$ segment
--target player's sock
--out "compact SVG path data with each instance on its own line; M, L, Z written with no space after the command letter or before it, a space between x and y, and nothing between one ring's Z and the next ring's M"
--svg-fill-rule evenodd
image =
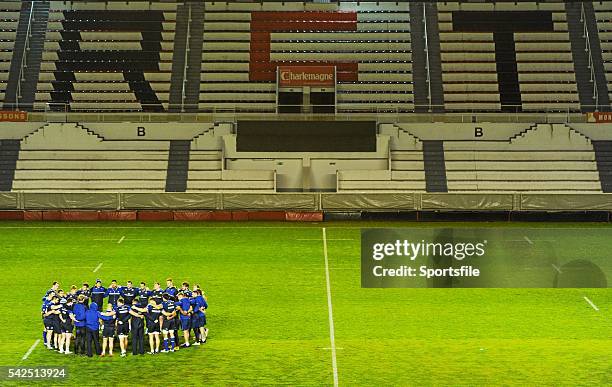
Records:
M175 340L176 339L172 338L170 340L171 345L171 349L174 350L175 348Z
M163 342L164 348L167 352L168 348L168 339L164 339Z
M43 343L46 343L47 342L46 337L46 331L43 331L42 333L43 339Z

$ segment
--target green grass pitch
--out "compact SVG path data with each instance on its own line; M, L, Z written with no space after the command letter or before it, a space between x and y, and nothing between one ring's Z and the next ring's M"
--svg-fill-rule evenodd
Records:
M338 377L339 385L612 385L612 293L608 289L361 289L360 284L360 227L427 227L441 224L367 222L303 224L271 223L28 223L0 222L0 280L3 296L0 305L0 366L67 366L70 377L62 383L70 385L245 385L254 384L333 385L333 375L322 228L326 229ZM41 335L40 303L43 294L53 280L59 280L64 288L100 277L107 283L112 279L154 282L171 276L176 282L201 283L209 298L210 341L202 346L168 354L90 359L60 354L36 345L26 360L21 359ZM579 254L609 265L612 261L612 227L595 224L476 224L452 223L452 227L514 228L532 239L554 236L557 228L570 228L583 243L580 247L560 239L557 247L561 263ZM586 303L586 296L599 310Z

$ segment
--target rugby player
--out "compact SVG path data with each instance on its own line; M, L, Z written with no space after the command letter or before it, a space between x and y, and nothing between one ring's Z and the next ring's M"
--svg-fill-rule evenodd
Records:
M179 312L179 318L185 341L182 347L190 347L189 338L189 332L191 328L191 319L192 307L189 298L185 296L184 292L179 292L178 297L177 308Z
M125 357L126 355L128 343L128 338L130 330L130 318L131 316L130 311L131 307L125 304L123 298L119 298L116 309L117 319L117 334L119 339L119 343L121 352L121 357Z
M103 325L102 332L102 350L100 356L104 357L106 352L107 344L109 349L109 356L112 357L113 355L113 349L114 339L116 327L116 313L114 310L113 305L108 303L106 312L98 312L99 319L100 319Z
M168 294L163 294L162 313L163 317L162 326L162 331L164 339L164 350L161 352L175 352L175 338L174 329L176 318L176 307L174 302L170 298ZM169 347L169 343L170 345L170 350Z

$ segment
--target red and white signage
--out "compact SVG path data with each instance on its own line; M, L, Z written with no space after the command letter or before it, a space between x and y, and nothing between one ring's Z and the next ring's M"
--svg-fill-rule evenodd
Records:
M612 112L594 112L590 113L587 113L587 122L592 123L612 123Z
M23 122L27 121L27 112L19 111L0 111L0 122Z
M333 87L335 84L335 66L278 66L278 87L285 87L312 86L329 86Z

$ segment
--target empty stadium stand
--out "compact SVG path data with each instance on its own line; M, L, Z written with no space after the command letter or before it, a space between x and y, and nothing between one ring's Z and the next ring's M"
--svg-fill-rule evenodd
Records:
M167 110L168 106L176 13L176 3L164 2L73 2L51 1L48 28L45 42L35 108L42 110L48 109L63 111L150 111L157 112Z
M339 2L323 3L301 2L237 2L40 1L34 2L0 1L2 30L0 40L0 89L4 107L41 111L244 112L277 112L276 68L280 65L333 65L337 67L336 108L337 113L376 112L577 112L609 109L609 81L612 75L610 32L610 2L525 1L521 2Z
M483 140L451 139L442 142L448 192L574 192L602 192L593 145L590 139L568 126L563 124L545 125L540 124L527 128L510 136L489 141ZM403 129L409 131L409 126L403 125ZM437 189L427 189L432 193Z
M530 111L581 111L578 96L564 2L472 3L444 2L438 3L445 107L447 111L467 110L478 111L488 110L513 112Z
M609 96L608 100L612 99L612 87L610 86L612 81L612 3L608 1L595 1L591 4L594 10L597 29L598 34L597 35L598 39L593 39L593 44L595 47L600 46L600 50L594 50L595 54L601 53L602 58L605 81L604 83L607 85L608 95ZM586 9L590 8L587 4Z
M274 112L276 108L275 70L279 64L335 64L338 70L337 106L339 111L365 110L372 111L389 108L410 112L413 108L410 43L410 15L407 3L375 2L330 4L277 3L261 6L257 3L234 3L217 2L205 4L204 42L200 99L200 109L209 110L235 109L245 111L263 111Z

